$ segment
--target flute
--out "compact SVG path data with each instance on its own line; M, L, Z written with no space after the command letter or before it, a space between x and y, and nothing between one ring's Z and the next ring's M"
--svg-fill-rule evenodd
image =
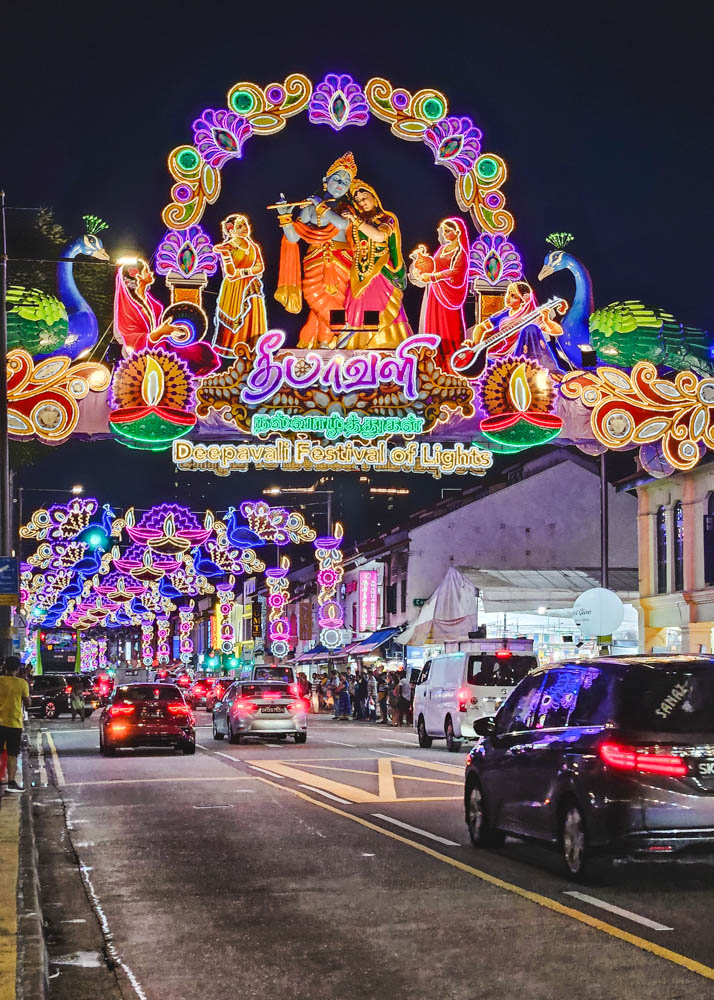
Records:
M291 202L283 202L266 206L267 210L276 209L284 210L285 209L302 208L314 203L310 200L306 199L301 201Z

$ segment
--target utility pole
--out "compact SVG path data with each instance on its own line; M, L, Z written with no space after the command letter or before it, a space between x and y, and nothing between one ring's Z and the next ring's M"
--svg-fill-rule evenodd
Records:
M601 543L601 585L602 589L608 589L609 565L609 539L608 516L608 485L606 471L606 460L607 452L603 452L600 457L600 499Z
M7 376L7 269L8 263L6 229L5 192L0 189L0 556L10 556L12 551L12 523L10 502ZM9 605L0 605L0 655L7 656L12 652L12 641L10 627L11 616Z

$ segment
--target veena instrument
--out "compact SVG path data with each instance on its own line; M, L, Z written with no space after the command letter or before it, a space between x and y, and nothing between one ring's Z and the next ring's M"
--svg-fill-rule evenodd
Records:
M505 316L501 322L501 326L491 335L474 345L465 344L452 354L450 361L451 367L456 374L472 379L478 378L483 372L489 360L488 356L490 348L503 341L527 326L537 321L539 317L550 312L555 311L562 313L567 309L568 305L564 299L557 297L552 297L548 301L523 315L516 320L509 322Z

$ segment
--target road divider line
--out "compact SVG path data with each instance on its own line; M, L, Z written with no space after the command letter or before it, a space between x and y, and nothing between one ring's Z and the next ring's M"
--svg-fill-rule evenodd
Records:
M48 744L50 748L55 776L58 786L62 786L66 784L66 782L63 771L53 738L49 730L46 734Z
M323 741L330 744L351 748L355 748L356 745L342 742L338 741L328 740Z
M36 747L40 776L40 783L42 787L48 787L48 776L46 768L42 740L42 731L38 731L36 738Z
M589 895L576 891L568 890L564 890L564 894L571 896L589 904L609 911L624 918L641 924L653 930L660 931L672 931L674 928L664 925L658 922Z
M253 764L248 765L254 770L270 775L271 777L275 777L274 772L265 769L260 767ZM272 782L278 787L285 787L280 785L276 782ZM262 778L257 780L263 780Z
M714 981L714 968L617 927L582 911L565 905L551 898L512 883L446 855L434 849L344 810L325 802L319 801L299 790L265 778L257 778L262 782L272 785L315 805L407 846L495 887L518 896L562 916L569 918L672 963L706 979Z
M249 780L252 776L236 774L232 776L218 776L186 777L176 776L161 778L132 778L126 779L118 778L73 782L66 782L64 786L68 788L79 787L96 786L108 784L136 784L169 782L174 783L183 783L221 781L238 781Z
M461 845L457 843L401 821L385 814L373 813L372 816L410 831L440 843L447 846L460 847Z
M194 805L193 808L197 810L218 809L230 809L234 808L234 804L218 804L214 805Z
M383 738L378 738L378 742L387 742L394 743L407 746L413 746L413 744L403 739Z
M212 752L216 755L235 762L240 759L233 755L220 751L216 750Z
M397 796L391 760L383 758L377 758L378 770L378 790L380 799L390 799L395 800Z
M346 805L350 804L349 801L341 798L328 792L318 788L314 788L309 785L301 784L300 787L305 788L309 790L333 800L341 803Z

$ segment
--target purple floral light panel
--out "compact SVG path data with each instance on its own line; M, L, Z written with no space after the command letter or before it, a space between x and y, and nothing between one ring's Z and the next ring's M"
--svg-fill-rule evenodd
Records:
M433 151L435 163L446 166L456 176L466 174L471 170L480 154L482 134L469 117L446 117L436 124L427 129L424 133L423 140Z
M315 87L310 102L308 112L309 121L314 124L329 124L336 132L349 125L363 126L367 124L369 117L369 110L366 98L361 86L348 74L327 74L322 82Z
M230 158L241 158L244 144L253 132L252 126L246 118L233 111L209 109L204 111L201 117L193 122L194 143L205 162L215 169L221 169Z
M157 248L156 263L156 271L160 274L178 273L185 277L194 277L201 274L212 275L216 273L218 262L217 256L213 250L211 238L200 225L192 225L186 231L169 230Z
M484 282L493 286L504 282L517 281L523 279L523 266L521 256L516 247L503 236L484 233L471 245L469 265L469 276L472 281Z

